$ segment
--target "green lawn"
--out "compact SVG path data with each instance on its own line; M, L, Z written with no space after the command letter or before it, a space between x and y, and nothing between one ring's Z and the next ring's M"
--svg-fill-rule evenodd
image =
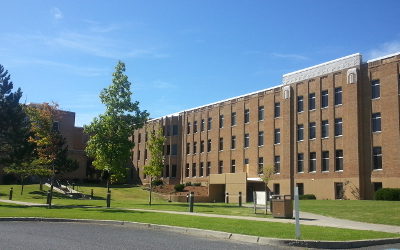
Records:
M386 201L364 200L300 200L300 209L303 211L319 214L332 217L372 223L392 225L400 226L400 201Z
M252 221L235 219L200 217L196 216L183 215L165 214L154 212L145 212L129 211L116 209L70 207L54 207L52 210L44 207L29 207L10 204L0 203L0 217L36 217L59 218L99 219L112 220L119 220L158 224L214 230L242 234L268 237L290 239L294 239L294 224ZM313 226L303 226L301 227L302 233L302 239L309 240L327 240L331 241L354 240L382 238L388 238L399 237L399 234L394 234L379 232L354 230Z

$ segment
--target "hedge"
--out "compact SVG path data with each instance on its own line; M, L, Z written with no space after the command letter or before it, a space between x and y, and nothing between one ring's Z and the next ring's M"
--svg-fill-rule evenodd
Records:
M316 200L316 196L313 194L303 194L305 195L300 195L299 198L301 200Z
M375 192L375 200L381 200L396 201L400 201L400 188L383 188Z

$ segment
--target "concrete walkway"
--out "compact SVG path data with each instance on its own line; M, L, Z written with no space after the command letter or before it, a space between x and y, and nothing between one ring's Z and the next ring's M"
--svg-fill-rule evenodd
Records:
M0 199L0 202L12 204L22 205L29 206L48 206L48 204L42 204L36 203L26 202L20 201L8 200Z
M360 230L367 230L384 232L393 233L400 233L400 226L396 226L388 225L367 223L335 218L306 212L300 212L300 221L301 225L310 225L319 226L340 228ZM145 212L153 212L171 214L175 214L206 217L235 219L255 221L262 221L284 223L289 223L293 224L295 223L294 219L288 219L266 218L245 216L225 215L216 214L200 213L195 213L174 211L156 210L145 209L123 208L114 208L116 209ZM42 204L26 202L5 200L0 200L0 202L10 203L22 205L33 206L47 206L46 204Z

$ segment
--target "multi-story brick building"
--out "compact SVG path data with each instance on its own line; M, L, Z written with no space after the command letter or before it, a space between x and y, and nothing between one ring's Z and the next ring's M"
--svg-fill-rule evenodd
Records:
M295 186L299 187L299 193L315 194L318 199L371 199L375 190L384 187L400 187L400 73L400 53L363 62L360 54L355 54L283 75L283 84L271 88L187 110L149 121L145 127L134 132L133 164L139 177L144 183L148 181L143 174L142 168L148 156L146 148L147 134L162 125L166 135L164 179L165 183L192 182L199 182L209 187L209 200L223 200L224 192L235 193L241 191L250 201L253 190L263 190L263 185L259 175L264 165L274 166L275 174L268 186L274 193L291 194Z

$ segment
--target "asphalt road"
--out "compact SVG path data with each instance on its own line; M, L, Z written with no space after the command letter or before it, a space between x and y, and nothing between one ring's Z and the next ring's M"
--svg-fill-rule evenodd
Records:
M254 244L245 244L231 241L197 237L189 235L163 231L158 231L150 229L140 229L133 227L109 225L90 224L78 223L24 222L0 222L0 249L75 249L73 250L82 249L88 250L93 249L183 249L216 249L220 250L225 249L244 249L248 250L257 249L284 249L282 248L262 246Z

